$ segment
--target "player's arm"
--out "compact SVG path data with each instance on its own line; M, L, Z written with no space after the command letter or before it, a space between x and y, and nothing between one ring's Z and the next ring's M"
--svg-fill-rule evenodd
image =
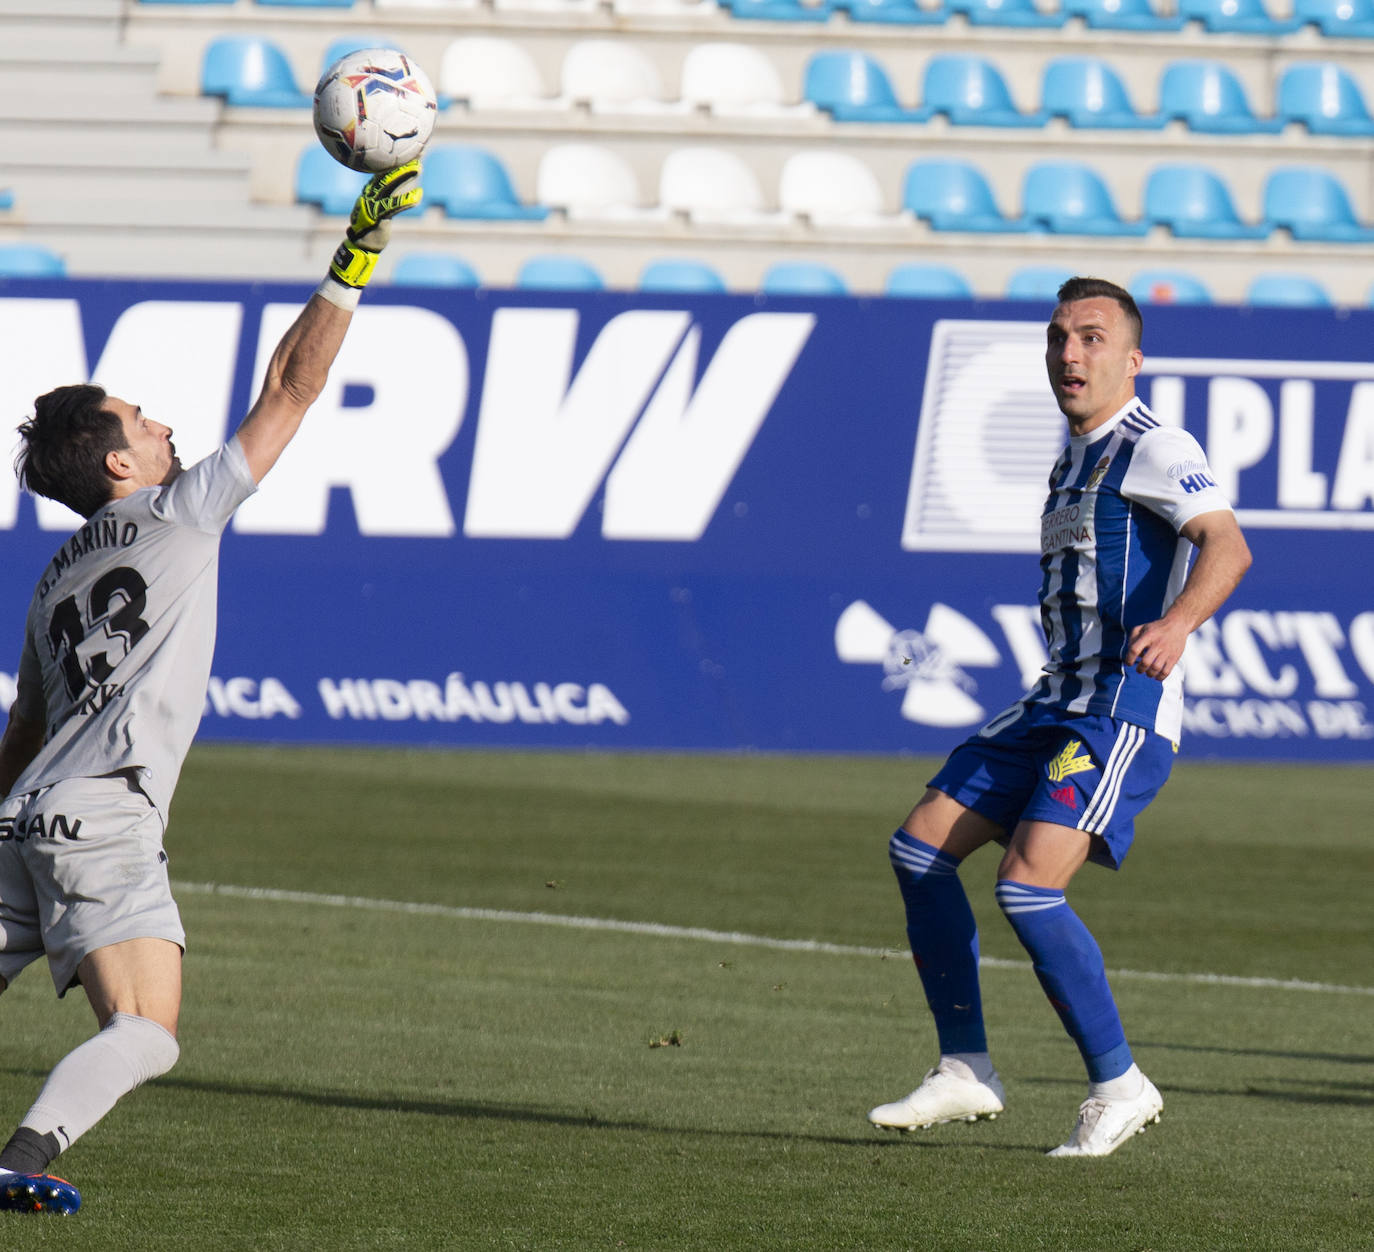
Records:
M419 161L414 161L371 178L353 208L346 238L334 255L328 275L278 345L268 365L262 391L237 433L253 479L260 483L295 434L307 410L321 394L360 297L389 238L392 217L420 202Z
M1161 680L1167 677L1181 657L1189 635L1211 617L1231 595L1252 563L1251 553L1233 512L1224 509L1203 513L1184 524L1180 531L1198 550L1182 591L1161 619L1135 627L1131 633L1125 660L1140 672Z
M10 711L7 725L0 739L0 798L7 796L10 790L43 745L45 726L41 723L24 718L14 706Z

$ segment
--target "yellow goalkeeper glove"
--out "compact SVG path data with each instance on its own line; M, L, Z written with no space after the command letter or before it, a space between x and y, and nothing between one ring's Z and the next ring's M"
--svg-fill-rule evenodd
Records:
M330 276L345 287L360 291L370 279L379 255L389 240L392 217L419 204L424 194L419 184L420 162L415 160L391 170L376 174L367 183L352 209L346 239L340 244L331 261Z

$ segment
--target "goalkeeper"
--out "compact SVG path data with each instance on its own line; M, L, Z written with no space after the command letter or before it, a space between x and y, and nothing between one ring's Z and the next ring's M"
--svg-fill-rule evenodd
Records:
M261 393L237 431L217 452L183 470L167 427L90 383L61 387L36 399L34 416L20 426L19 477L28 490L61 502L90 519L43 571L28 614L15 698L0 747L0 991L37 958L46 954L58 996L81 985L98 1021L99 1031L59 1061L0 1154L0 1210L70 1213L82 1203L75 1187L46 1173L53 1159L99 1121L120 1097L176 1063L184 932L170 891L163 835L173 789L201 716L214 648L219 543L229 519L272 467L317 399L397 214L420 203L418 161L372 177L359 198L328 274L273 353Z

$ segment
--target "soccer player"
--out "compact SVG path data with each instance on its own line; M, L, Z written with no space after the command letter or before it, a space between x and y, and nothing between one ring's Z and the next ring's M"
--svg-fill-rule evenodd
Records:
M910 1131L948 1122L993 1118L1003 1110L1004 1090L989 1057L980 998L977 927L956 871L963 859L990 841L1004 845L995 896L1086 1066L1090 1088L1068 1140L1049 1156L1106 1156L1161 1115L1162 1097L1133 1061L1095 940L1066 900L1065 890L1086 861L1119 868L1133 840L1133 823L1168 778L1182 725L1182 677L1178 663L1189 635L1220 608L1252 561L1244 537L1195 440L1182 430L1160 425L1134 393L1141 362L1141 315L1128 292L1104 280L1076 277L1062 285L1047 331L1046 365L1051 388L1068 424L1069 442L1052 468L1041 524L1041 613L1050 659L1027 695L955 748L888 846L904 903L909 941L937 1033L940 1058L914 1092L868 1113L874 1126Z
M28 489L66 504L89 520L63 544L41 575L28 614L14 703L0 746L0 991L30 963L46 953L58 996L81 984L100 1030L59 1062L0 1154L0 1210L71 1213L82 1203L74 1186L45 1172L54 1158L101 1119L120 1097L176 1063L184 932L169 886L163 837L171 796L203 709L215 638L218 556L221 536L232 515L272 467L321 391L396 214L419 203L418 161L371 178L353 208L347 233L322 283L274 351L260 396L236 432L216 453L183 470L167 427L92 384L61 387L37 399L34 416L20 427L19 477Z

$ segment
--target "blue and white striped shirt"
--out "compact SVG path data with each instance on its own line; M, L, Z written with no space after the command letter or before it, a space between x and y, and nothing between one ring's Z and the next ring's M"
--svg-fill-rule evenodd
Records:
M1123 661L1132 628L1159 619L1179 594L1187 575L1192 547L1177 531L1198 515L1231 507L1215 481L1199 443L1182 429L1160 425L1137 397L1106 423L1085 435L1071 438L1050 474L1050 492L1041 520L1041 617L1050 656L1044 673L1024 699L1074 713L1105 715L1153 730L1178 743L1182 719L1182 666L1162 682L1136 672Z

